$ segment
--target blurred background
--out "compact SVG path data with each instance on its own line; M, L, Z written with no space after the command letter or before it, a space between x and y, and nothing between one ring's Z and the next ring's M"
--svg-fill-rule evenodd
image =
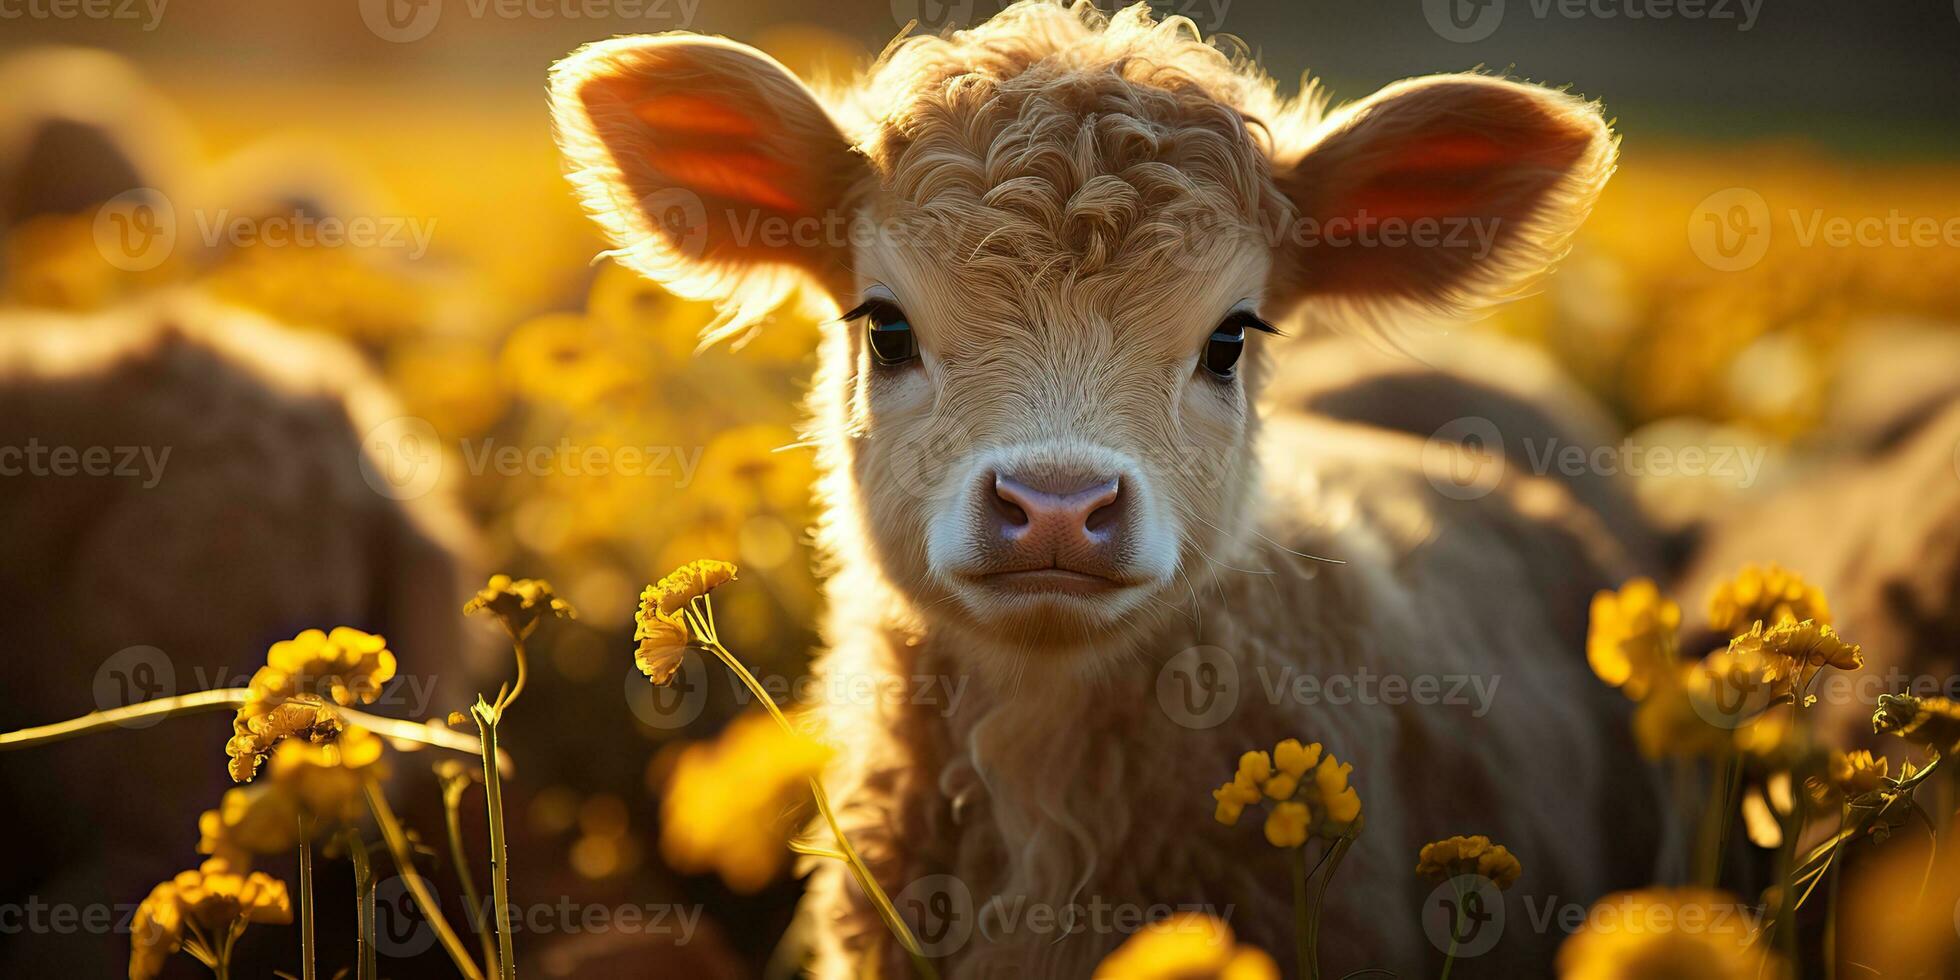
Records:
M794 430L820 323L786 312L741 344L694 350L711 308L674 300L610 263L562 179L544 104L545 70L579 43L618 34L692 29L758 45L808 77L846 77L913 20L927 30L985 19L992 0L809 3L780 0L336 0L329 2L0 0L0 302L10 311L101 311L164 289L188 287L353 351L399 404L384 449L433 434L440 490L380 473L382 496L452 495L471 544L468 569L548 577L582 614L542 639L533 683L506 736L516 756L514 877L538 894L614 903L679 902L707 910L685 951L668 936L541 936L525 950L543 976L616 975L619 962L652 963L650 946L706 975L759 975L793 916L794 881L748 897L662 868L653 846L662 747L711 732L743 706L731 687L709 676L678 698L655 700L631 662L631 617L639 587L689 558L722 557L742 565L743 585L716 596L724 638L764 675L793 682L815 645L819 582L809 547L811 460ZM1289 92L1310 72L1343 101L1408 75L1483 67L1601 98L1624 138L1621 168L1560 275L1483 326L1546 348L1642 443L1767 446L1762 486L1654 478L1639 490L1656 517L1679 528L1782 477L1821 434L1874 426L1853 383L1880 353L1892 385L1945 391L1960 380L1960 8L1943 1L1849 5L1819 0L1586 0L1152 0L1154 9L1242 39ZM0 963L45 964L127 951L124 937L0 935ZM88 679L113 648L46 652L79 662L76 692L23 699L3 729L88 711ZM488 633L473 631L450 652L396 648L406 673L457 657L469 685L507 669ZM348 241L275 242L267 218L342 219ZM587 447L644 449L637 471L597 473L572 461ZM147 221L167 207L175 240L155 245ZM186 819L171 828L187 867L195 835Z

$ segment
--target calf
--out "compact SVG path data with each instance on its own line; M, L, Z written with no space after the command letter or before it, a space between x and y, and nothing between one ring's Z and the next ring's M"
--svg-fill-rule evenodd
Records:
M1412 875L1418 845L1454 833L1487 833L1524 856L1523 890L1538 901L1583 902L1649 875L1660 808L1624 733L1622 699L1590 678L1582 653L1588 595L1639 569L1601 519L1558 483L1521 473L1467 486L1452 479L1453 447L1379 428L1256 409L1271 372L1272 322L1297 311L1358 330L1468 314L1515 293L1560 255L1614 166L1616 143L1594 106L1559 92L1476 74L1414 79L1331 113L1313 93L1289 101L1253 66L1201 40L1187 21L1026 1L963 33L901 39L851 88L821 96L763 53L725 40L682 34L600 41L560 62L551 79L555 121L574 184L626 263L680 294L722 301L715 337L751 329L804 286L850 312L824 335L808 433L819 449L830 610L820 671L965 694L827 706L840 761L828 776L850 836L899 905L953 913L925 938L948 976L1086 976L1143 913L1203 904L1266 949L1288 948L1293 920L1286 860L1251 826L1218 826L1209 794L1243 751L1297 735L1353 762L1367 825L1334 887L1321 937L1330 976L1369 966L1417 976L1441 960L1418 921L1431 886ZM825 866L810 888L823 976L850 976L869 961L902 975L907 961L840 869ZM1557 940L1513 902L1513 925L1490 959L1542 974ZM1193 676L1214 701L1185 702Z

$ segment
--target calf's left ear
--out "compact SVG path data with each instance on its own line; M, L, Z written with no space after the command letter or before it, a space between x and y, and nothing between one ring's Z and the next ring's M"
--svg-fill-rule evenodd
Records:
M1334 318L1364 321L1411 315L1435 319L1468 317L1518 294L1562 257L1614 168L1618 142L1593 104L1551 89L1480 75L1444 75L1403 81L1329 115L1317 139L1297 161L1277 167L1276 180L1300 213L1298 230L1279 245L1271 298L1284 307L1302 301L1326 301Z
M584 206L617 246L618 260L681 296L720 303L731 329L753 322L782 303L798 282L813 280L839 298L850 291L848 242L835 232L849 190L870 171L809 88L777 61L753 48L723 39L687 34L617 38L589 45L553 66L549 93L558 142Z

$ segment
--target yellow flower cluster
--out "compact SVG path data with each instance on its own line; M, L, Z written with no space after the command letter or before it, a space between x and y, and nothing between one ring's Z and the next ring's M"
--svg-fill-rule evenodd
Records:
M466 615L486 611L503 623L506 629L516 636L527 635L538 621L548 615L557 618L576 618L576 612L570 604L556 595L551 585L543 579L515 579L502 573L491 576L485 587L466 602L463 611Z
M753 893L769 883L782 868L790 826L787 818L797 801L808 796L808 781L820 774L831 751L813 739L788 732L764 714L748 714L734 720L714 742L688 745L674 758L662 806L661 850L668 863L683 873L715 871L737 892Z
M1454 836L1427 844L1420 849L1416 871L1419 876L1442 881L1464 874L1476 874L1487 878L1500 889L1508 889L1522 874L1521 862L1503 845L1495 845L1484 835Z
M1841 639L1825 620L1829 613L1822 594L1779 566L1750 566L1712 591L1711 618L1732 632L1728 645L1697 661L1683 662L1677 658L1681 611L1648 579L1633 579L1617 591L1603 591L1594 596L1588 639L1588 660L1597 675L1639 703L1632 725L1639 748L1649 757L1702 755L1734 747L1763 758L1782 758L1799 749L1800 729L1788 719L1764 717L1765 710L1784 702L1808 706L1807 686L1825 668L1852 670L1864 665L1860 648Z
M1874 757L1869 750L1858 750L1850 752L1833 751L1826 762L1824 772L1809 779L1807 785L1814 800L1826 804L1855 799L1885 787L1889 776L1889 760L1883 757Z
M1557 961L1560 980L1773 980L1788 976L1779 960L1756 943L1739 898L1706 888L1653 889L1610 895L1595 904L1582 926L1561 946Z
M1236 825L1246 807L1268 800L1273 802L1264 827L1265 838L1276 848L1301 847L1311 835L1331 839L1357 834L1361 825L1361 803L1357 792L1349 784L1352 765L1340 762L1318 743L1303 744L1298 739L1287 739L1277 744L1272 752L1248 751L1241 756L1234 778L1213 791L1215 820L1230 827Z
M735 579L738 570L733 563L709 559L698 559L685 564L643 591L636 619L636 662L653 683L663 685L671 681L692 638L683 611L694 599L704 597L716 587Z
M1960 703L1941 697L1918 697L1907 694L1879 695L1877 708L1873 716L1873 725L1875 733L1892 735L1950 754L1960 749Z
M382 776L383 739L364 729L349 726L333 740L319 743L297 739L280 742L272 751L266 777L252 785L228 790L217 808L201 815L199 852L216 857L235 867L248 867L252 856L281 854L297 847L300 817L319 825L352 821L363 811L365 782Z
M1828 604L1821 590L1794 573L1774 563L1764 565L1747 564L1734 578L1719 585L1711 595L1708 609L1711 628L1734 636L1743 634L1759 623L1774 627L1780 623L1809 620L1826 626L1832 622Z
M1678 605L1664 597L1651 579L1637 578L1629 581L1619 591L1603 590L1595 595L1591 605L1587 652L1589 664L1603 681L1624 691L1630 699L1641 700L1675 668L1674 643L1682 619Z
M226 746L230 772L236 782L250 781L268 752L281 741L296 737L315 742L329 741L339 732L340 720L327 701L343 706L372 703L396 672L396 660L383 637L347 627L337 627L329 633L313 628L269 647L266 664L251 677L248 697L233 719L234 734Z
M1280 971L1271 956L1256 947L1237 944L1233 931L1225 922L1209 915L1183 912L1143 927L1097 967L1092 980L1280 980Z
M139 905L131 922L131 953L128 972L131 980L148 980L160 974L169 956L186 949L208 963L228 952L229 943L251 923L284 924L292 922L292 906L285 883L260 872L240 873L219 859L206 861L199 869L181 872L171 880L158 884Z

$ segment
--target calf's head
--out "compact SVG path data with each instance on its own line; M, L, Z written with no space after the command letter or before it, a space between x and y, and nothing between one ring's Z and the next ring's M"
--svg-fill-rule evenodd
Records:
M1257 403L1274 321L1304 304L1324 323L1464 315L1514 293L1556 259L1613 167L1615 142L1594 107L1558 92L1474 74L1413 79L1330 113L1312 94L1284 101L1259 70L1205 42L1180 18L1155 23L1142 4L1114 15L1028 0L968 32L900 40L851 88L821 96L764 53L725 40L682 34L600 41L560 62L551 82L555 120L575 185L627 264L681 294L722 303L725 332L753 327L800 289L848 314L828 325L817 383L815 428L834 479L831 516L927 618L1034 657L1097 648L1202 592L1203 577L1249 536Z

